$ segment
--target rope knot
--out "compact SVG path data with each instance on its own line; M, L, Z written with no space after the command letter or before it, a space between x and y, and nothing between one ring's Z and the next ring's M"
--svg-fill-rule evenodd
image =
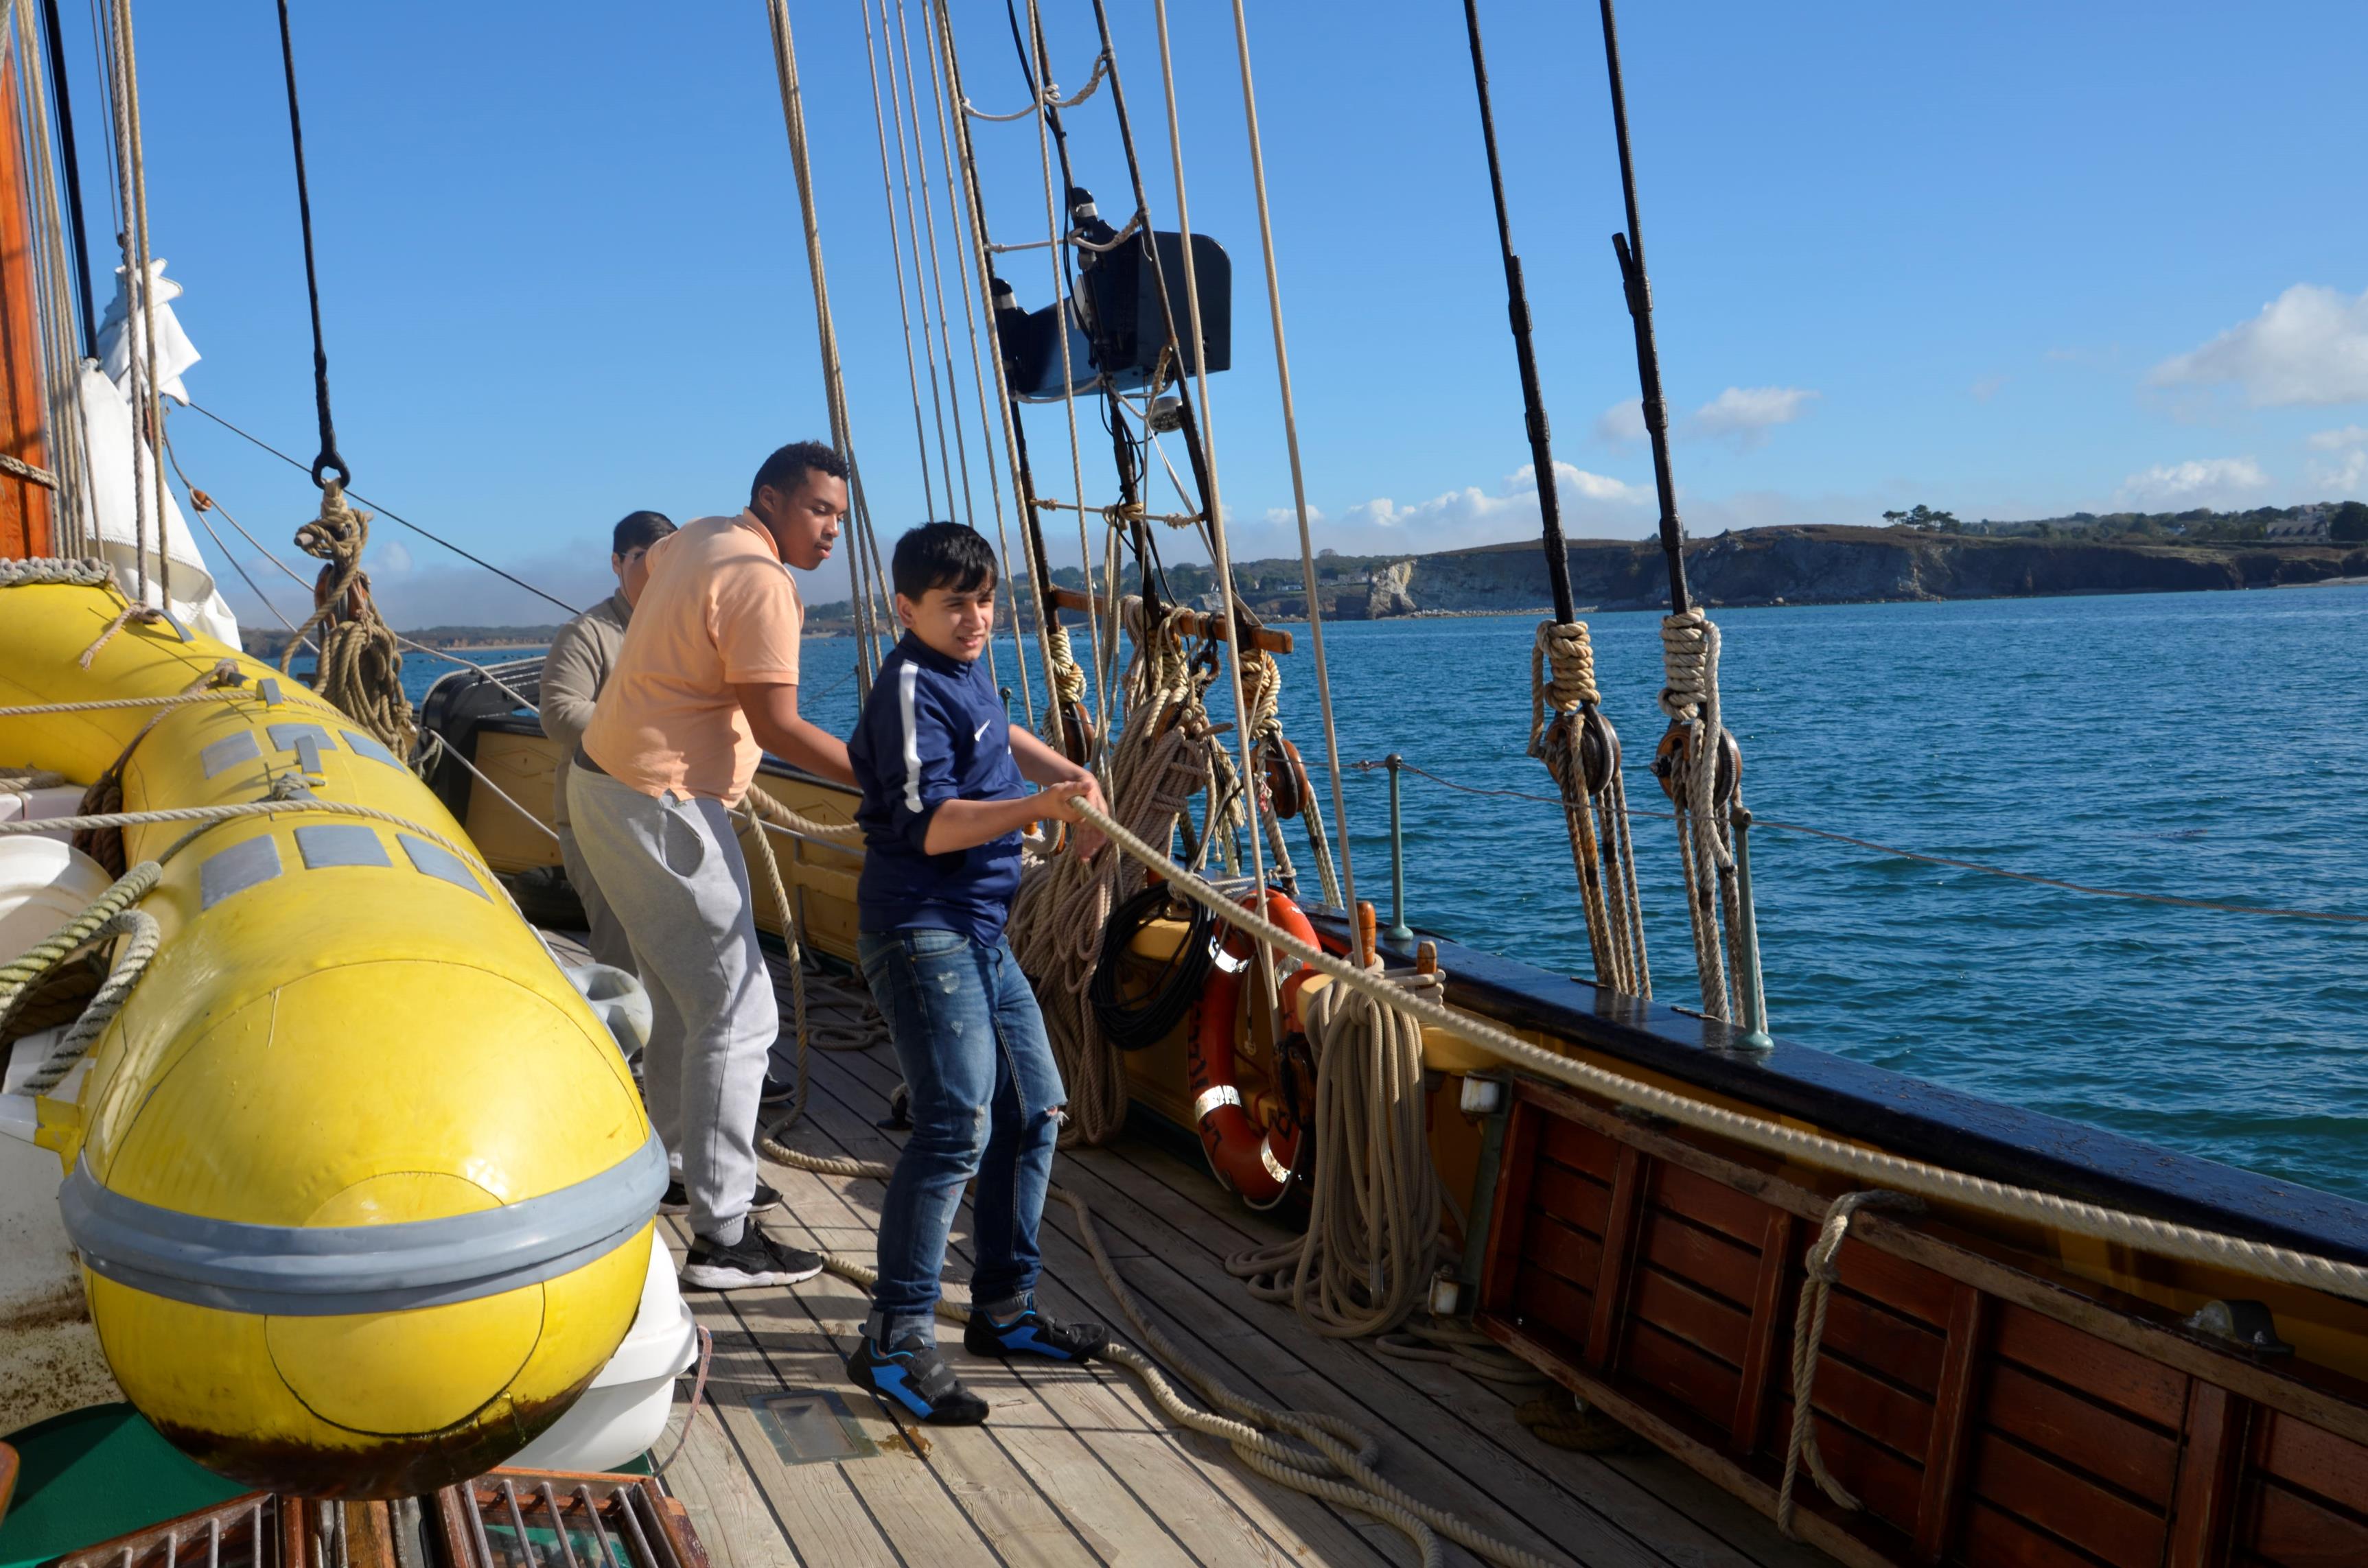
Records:
M319 516L301 526L294 538L298 548L324 562L314 585L314 609L282 653L279 667L286 674L298 648L316 631L319 655L314 682L319 692L401 756L411 755L417 733L409 701L401 686L402 658L393 635L375 608L360 562L368 542L370 514L351 506L338 480L324 481Z
M1664 617L1661 629L1665 661L1665 687L1658 699L1662 712L1674 721L1691 721L1699 717L1705 705L1713 701L1719 642L1717 630L1700 607L1691 607L1685 612Z

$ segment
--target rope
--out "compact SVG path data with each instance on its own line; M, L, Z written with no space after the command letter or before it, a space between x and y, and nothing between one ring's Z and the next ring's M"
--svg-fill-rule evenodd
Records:
M1582 901L1582 908L1598 980L1628 995L1650 997L1650 976L1617 734L1600 709L1588 631L1584 622L1541 621L1533 642L1531 662L1532 722L1528 751L1543 762L1558 787Z
M0 558L0 588L30 585L66 585L100 588L111 581L111 571L102 560L46 558L11 559Z
M24 1031L25 1012L40 982L78 950L90 944L157 885L163 872L160 861L144 861L124 873L91 904L47 938L0 968L0 1036ZM36 1094L55 1085L72 1062L68 1060L56 1074L32 1085ZM37 1080L48 1073L51 1062L36 1071Z
M752 829L768 886L773 897L785 941L792 990L794 1037L797 1042L797 1081L793 1101L788 1112L775 1123L775 1131L785 1131L803 1118L809 1098L809 1076L807 999L802 946L802 906L789 896L753 789L742 802L743 814Z
M1137 1379L1153 1405L1176 1426L1222 1439L1251 1472L1291 1490L1374 1517L1408 1537L1425 1568L1445 1568L1442 1538L1505 1568L1556 1568L1549 1560L1479 1530L1451 1512L1421 1502L1380 1474L1381 1444L1372 1435L1335 1415L1274 1407L1239 1394L1182 1353L1146 1314L1104 1245L1089 1208L1076 1193L1055 1183L1049 1189L1073 1210L1081 1241L1136 1337L1151 1354L1113 1340L1102 1356ZM882 1163L792 1151L767 1133L757 1142L764 1156L793 1168L830 1176L886 1181L894 1170ZM877 1283L877 1270L857 1259L825 1252L827 1271L868 1291ZM937 1313L951 1322L967 1322L967 1306L941 1296ZM1198 1393L1207 1409L1187 1403L1163 1370L1163 1364Z
M1677 810L1690 919L1695 946L1702 1012L1713 1019L1730 1020L1736 1008L1725 959L1728 943L1739 934L1723 915L1732 913L1734 858L1729 829L1716 801L1718 768L1729 739L1720 722L1717 677L1719 631L1698 605L1662 621L1666 682L1658 704L1674 725L1686 726L1671 759L1671 796Z
M324 562L313 589L315 608L281 655L279 667L286 674L300 641L314 635L321 650L313 682L319 693L402 757L412 754L417 731L401 680L402 656L393 635L371 601L368 575L360 569L370 515L347 505L339 480L324 483L319 517L299 528L294 540L299 548Z
M77 807L84 813L121 810L123 774L135 752L177 705L189 702L228 699L244 694L234 688L244 678L234 662L225 659L190 683L174 699L160 702L149 699L156 710L125 744L110 765L86 788ZM93 856L112 875L122 875L128 862L120 828L73 835L74 846Z
M1871 839L1801 824L1755 816L1752 825L1832 841L1889 856L2085 894L2218 912L2368 925L2368 914L2271 907L2092 886L1901 847ZM1453 791L1477 796L1515 799L1559 807L1559 799L1517 790L1482 788L1458 782L1401 760L1400 768ZM1672 822L1676 813L1631 807L1626 815ZM1381 759L1363 759L1344 765L1352 771L1370 772L1387 767Z
M1279 278L1244 4L1235 0L1233 8L1247 139L1269 298L1285 443L1290 464L1318 695L1338 834L1338 891L1333 890L1328 851L1318 851L1319 872L1325 874L1326 896L1339 907L1353 911L1357 903L1341 759L1326 653L1324 627L1280 294ZM1323 845L1326 837L1319 816L1311 814L1310 828L1314 841Z
M115 87L112 99L121 226L120 236L128 290L127 305L138 307L137 326L127 310L129 389L135 426L131 446L135 528L134 600L144 608L148 600L149 528L153 510L156 532L160 596L171 600L170 543L165 537L165 488L160 469L151 480L152 458L146 439L163 429L163 415L155 383L154 294L138 90L138 74L130 0L111 0L108 9L108 73ZM146 430L137 428L144 415Z
M1864 1207L1885 1207L1907 1212L1919 1211L1923 1206L1918 1200L1882 1189L1851 1192L1833 1200L1827 1209L1821 1233L1807 1254L1793 1335L1792 1375L1793 1415L1775 1515L1778 1529L1792 1537L1797 1476L1804 1464L1825 1494L1846 1512L1858 1512L1862 1505L1827 1468L1816 1439L1812 1396L1832 1287L1839 1276L1838 1256L1855 1214Z
M812 820L791 810L758 787L752 785L746 795L746 803L767 823L802 836L828 840L849 840L861 837L863 830L859 823L825 824Z
M292 795L248 802L79 814L70 817L0 822L0 836L31 833L78 832L180 822L212 826L232 821L286 812L313 812L349 816L382 823L437 844L479 870L498 888L504 886L478 853L429 828L400 814L357 803L326 801ZM193 834L158 858L168 859Z
M1372 1340L1372 1348L1379 1354L1396 1359L1449 1366L1476 1379L1508 1389L1539 1387L1550 1382L1543 1373L1504 1349L1482 1333L1435 1317L1427 1323L1409 1324Z
M2368 1301L2368 1267L1994 1181L1718 1107L1554 1052L1417 993L1395 987L1287 933L1183 869L1108 815L1087 805L1081 815L1127 855L1167 876L1172 886L1237 928L1304 964L1545 1078L1659 1115L1682 1126L1803 1164L1877 1182L1933 1201L1959 1205L2237 1272Z
M918 366L913 351L911 313L905 278L903 242L896 219L894 188L889 167L886 112L882 106L878 62L872 39L871 10L868 0L860 7L865 35L883 193L891 240L892 263L899 304L922 485L924 516L936 516L920 394ZM893 52L890 64L891 93L894 90ZM903 131L899 118L898 137L901 150ZM927 333L926 301L922 325Z
M1007 929L1019 965L1044 998L1047 1034L1070 1099L1063 1142L1101 1143L1121 1130L1126 1114L1127 1085L1118 1053L1103 1029L1091 995L1111 913L1140 886L1118 854L1105 847L1090 858L1069 851L1026 866ZM1124 731L1109 755L1110 800L1133 830L1155 842L1169 843L1192 795L1208 777L1209 757L1223 755L1214 741L1183 641L1191 612L1174 610L1153 634L1139 641L1131 679L1137 683Z
M1302 1237L1231 1256L1224 1267L1260 1300L1290 1301L1300 1317L1327 1337L1360 1337L1395 1331L1423 1300L1429 1281L1440 1224L1441 1193L1428 1141L1421 1022L1387 1000L1398 989L1441 993L1445 976L1435 971L1381 982L1382 996L1335 985L1303 993L1301 1005L1316 1062L1315 1149L1309 1221ZM1381 975L1378 960L1367 973Z
M1098 57L1087 85L1072 97L1062 97L1058 86L1049 82L1033 94L1033 101L1019 110L1005 113L990 113L979 109L965 97L961 100L962 109L972 118L987 122L1012 122L1037 115L1045 109L1071 108L1080 106L1091 97L1110 69L1111 62L1106 51Z
M1238 628L1242 623L1219 481L1211 383L1200 347L1207 342L1197 282L1167 0L1155 0L1154 6L1178 212L1178 231L1190 336L1201 449L1207 470L1206 510L1212 562L1222 589L1225 625ZM1242 803L1247 815L1254 886L1266 883L1263 848L1256 789L1246 787ZM1282 1037L1276 1005L1276 980L1270 956L1262 950L1259 955L1259 994L1275 1039ZM1235 714L1247 715L1240 657L1225 660ZM1243 777L1247 782L1254 769L1247 727L1237 729Z
M1018 580L1010 571L1010 551L992 426L987 415L988 395L979 361L980 348L977 320L967 266L954 267L970 348L970 367L977 402L983 457L987 468L986 488L994 512L1001 564L996 591L1010 599L1010 634L1026 727L1033 731L1037 725L1031 687L1022 641ZM951 235L958 243L967 238L966 215L959 197L960 174L949 125L947 78L940 69L932 6L924 6L925 28L929 31L931 46L927 56L932 92L932 117L939 137ZM931 255L933 267L938 263L931 221ZM969 506L969 486L965 456L965 504ZM939 291L942 308L943 293L941 275ZM949 358L952 345L948 333Z
M54 491L61 487L61 482L54 472L5 453L0 453L0 472L30 483Z
M884 655L874 621L880 608L873 596L874 581L883 580L874 531L854 450L842 364L829 297L813 187L811 154L803 112L802 86L786 0L768 0L768 13L780 96L799 200L816 320L820 360L833 444L848 468L851 534L848 562L851 601L857 624L859 696L869 696L871 671Z

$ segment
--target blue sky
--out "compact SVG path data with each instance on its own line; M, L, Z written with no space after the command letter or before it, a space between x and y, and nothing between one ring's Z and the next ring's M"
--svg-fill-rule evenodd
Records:
M2358 5L1632 5L1622 23L1683 513L1695 532L1766 522L1864 522L1918 500L1970 517L2312 500L2368 493L2368 211L2356 199ZM810 298L761 0L666 6L295 6L338 431L359 490L583 604L599 590L606 524L636 506L688 517L735 507L766 449L825 429ZM1252 4L1252 39L1304 449L1320 545L1406 552L1523 537L1536 522L1459 4ZM186 378L198 401L306 458L313 446L305 304L272 7L144 7L139 18L154 247L188 289L180 316L206 359ZM1652 528L1649 454L1632 438L1635 369L1608 237L1622 219L1593 7L1484 3L1517 242L1526 260L1571 532L1631 537ZM817 158L816 188L860 455L884 531L920 518L922 500L859 0L792 4ZM1224 242L1235 261L1234 369L1214 381L1216 453L1238 553L1295 549L1228 6L1178 0L1171 17L1193 227ZM397 624L541 619L538 605L383 523L372 536L376 580ZM275 545L312 513L303 478L185 412L171 427L190 475ZM1110 0L1156 222L1172 227L1176 199L1148 0ZM996 239L1042 236L1037 138L1025 123L975 126ZM954 0L966 85L982 109L1013 108L1024 95L999 3ZM1079 174L1115 221L1131 210L1107 89L1069 116ZM1043 0L1059 83L1082 84L1096 47L1085 0ZM1067 436L1057 405L1028 415L1041 488L1069 494ZM96 242L110 235L97 93L78 80ZM976 519L992 527L976 412L963 369ZM1084 409L1087 495L1111 499L1106 445ZM1005 258L1027 304L1051 297L1042 252ZM844 596L834 567L809 595Z

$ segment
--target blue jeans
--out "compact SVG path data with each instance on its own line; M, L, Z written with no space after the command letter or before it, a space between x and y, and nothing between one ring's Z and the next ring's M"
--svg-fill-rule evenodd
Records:
M883 1344L913 1330L933 1338L932 1320L950 1232L966 1185L975 1176L973 1301L1007 1301L1032 1291L1042 1263L1037 1239L1064 1094L1033 992L1005 939L989 948L951 930L913 929L860 936L858 957L885 1021L909 1092L912 1128L887 1188L879 1232L874 1314L886 1324Z

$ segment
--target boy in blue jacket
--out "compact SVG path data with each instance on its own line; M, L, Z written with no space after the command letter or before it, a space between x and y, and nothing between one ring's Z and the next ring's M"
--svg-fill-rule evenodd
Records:
M895 608L905 634L880 669L848 753L860 789L867 853L858 889L860 966L886 1021L909 1092L912 1128L888 1187L878 1237L879 1278L863 1338L847 1366L857 1385L922 1420L946 1426L983 1423L989 1411L938 1355L933 1317L949 1233L966 1185L975 1176L973 1302L962 1343L973 1355L1079 1361L1101 1351L1108 1335L1099 1324L1056 1323L1034 1307L1039 1228L1064 1095L1034 994L1003 934L1020 878L1019 830L1045 820L1078 821L1077 801L1101 806L1094 777L1009 722L981 660L993 629L996 563L987 542L969 527L939 521L906 532L893 553Z

